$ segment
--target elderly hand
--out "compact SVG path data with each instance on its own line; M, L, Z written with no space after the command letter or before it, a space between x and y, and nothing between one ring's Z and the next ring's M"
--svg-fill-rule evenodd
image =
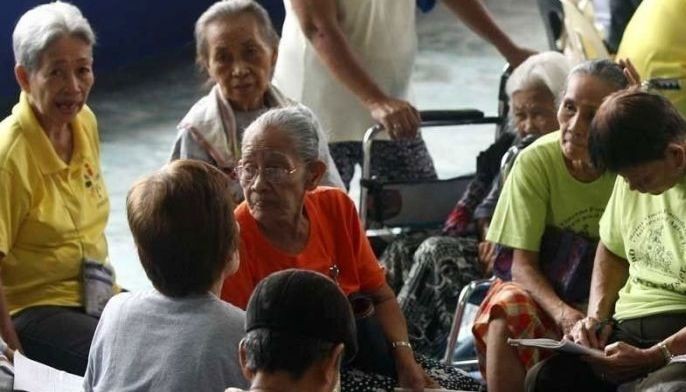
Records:
M647 349L641 349L623 342L616 342L605 347L605 356L586 356L582 358L591 364L594 370L602 379L617 383L628 381L665 365L665 359L658 346L654 346Z
M639 74L635 67L632 63L629 58L624 59L620 59L616 61L622 69L624 74L628 80L630 87L637 87L641 85L641 79Z
M426 388L438 388L440 387L435 380L432 379L416 362L412 351L404 348L400 348L395 351L396 370L398 375L398 383L400 387L411 389L414 392L422 392Z
M568 305L562 301L560 301L557 310L553 316L560 329L562 330L564 336L569 335L572 329L576 323L580 320L584 318L584 314L572 307Z
M415 137L421 120L418 111L407 101L391 98L385 98L385 99L373 102L367 105L374 120L383 125L385 129L389 132L390 137L395 140L400 139L410 139Z
M610 324L604 323L593 317L586 317L576 323L566 338L584 346L602 350L605 346L612 331L612 328Z
M503 55L513 69L517 67L529 57L537 53L537 52L529 49L520 47L515 45L507 52L503 53Z

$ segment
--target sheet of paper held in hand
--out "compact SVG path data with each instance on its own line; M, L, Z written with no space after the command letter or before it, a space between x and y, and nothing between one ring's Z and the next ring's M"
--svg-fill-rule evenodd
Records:
M548 349L560 352L577 355L603 356L605 355L603 351L583 346L569 340L563 339L559 341L552 339L545 338L533 339L516 339L508 338L507 343L513 346L524 346L544 349Z
M51 367L29 359L17 351L14 356L14 368L15 373L14 382L14 391L43 392L83 392L83 378Z

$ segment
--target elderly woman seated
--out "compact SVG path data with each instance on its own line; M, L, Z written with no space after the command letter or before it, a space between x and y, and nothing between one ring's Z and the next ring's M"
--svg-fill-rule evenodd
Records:
M109 201L100 168L100 150L97 122L86 102L94 81L92 48L95 38L89 24L76 7L61 1L34 7L21 17L13 32L16 77L22 92L10 116L0 123L0 288L0 333L11 348L21 350L30 358L81 376L85 371L89 350L100 312L115 289L104 232L109 213Z
M398 300L407 319L411 342L420 353L436 356L443 353L458 295L464 285L473 280L490 275L494 245L484 239L499 195L502 182L499 176L501 161L509 148L519 150L539 136L554 131L559 127L556 117L556 102L562 92L570 67L568 61L562 54L555 52L544 52L530 57L513 71L507 82L506 91L511 103L510 121L514 132L503 133L488 149L479 154L476 164L476 175L446 221L441 236L433 236L420 243L426 236L422 233L414 233L393 242L382 255L382 262L388 267L391 286L399 292Z
M588 148L594 163L618 174L610 200L600 222L600 243L596 254L588 309L585 318L576 323L569 337L581 344L604 351L604 355L584 357L556 356L534 368L527 376L528 391L613 391L622 383L621 391L686 391L686 363L671 358L686 354L686 249L686 228L684 224L686 213L686 122L674 106L663 96L634 89L614 94L605 101L598 111L592 125Z
M372 354L380 354L385 361L371 364L375 366L388 365L391 369L382 369L389 377L364 373L356 369L345 371L342 378L343 391L380 390L392 391L397 384L419 390L425 386L436 386L435 382L417 362L418 360L427 367L430 374L443 376L438 383L451 389L476 389L479 385L455 369L443 368L440 372L430 373L439 365L415 356L408 339L405 321L392 291L386 282L383 269L375 257L362 229L353 203L344 192L334 188L318 187L326 165L318 159L319 125L310 111L303 107L292 107L272 110L262 115L246 129L242 144L242 157L236 170L245 194L245 200L236 210L236 218L240 225L240 266L238 272L224 283L222 298L244 309L257 283L273 272L289 268L299 268L317 271L333 278L346 295L369 299L379 325L380 340L389 342L393 349L385 351L365 352L368 346L360 344L360 351L352 367L374 370L361 364L368 362Z
M485 377L490 391L523 391L525 371L548 353L530 349L516 349L508 345L507 338L561 338L584 315L579 309L587 298L590 281L590 271L598 235L598 222L612 191L615 176L598 169L591 164L587 149L590 122L603 99L612 92L625 88L628 82L620 66L607 60L596 60L577 65L570 73L558 112L560 131L541 137L519 155L506 181L486 238L502 247L493 268L500 279L492 286L480 308L473 328L481 370Z
M199 100L179 123L177 139L174 144L171 159L194 159L208 162L231 174L240 156L240 143L245 128L259 116L271 108L287 106L293 103L270 83L277 56L278 37L264 8L252 0L224 0L211 5L198 19L195 26L196 61L203 71L207 73L213 86L209 94ZM342 188L343 184L330 155L326 138L320 131L317 156L328 165L322 180L323 184ZM235 200L240 200L243 194L237 181L232 183Z

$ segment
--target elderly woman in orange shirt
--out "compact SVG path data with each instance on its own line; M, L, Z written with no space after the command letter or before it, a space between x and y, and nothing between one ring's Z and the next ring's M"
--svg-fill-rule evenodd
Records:
M385 389L391 392L397 384L420 392L425 387L436 387L436 381L418 364L418 360L430 372L439 365L415 356L408 341L406 323L397 303L393 292L385 281L384 271L374 255L358 219L355 206L345 193L337 189L317 186L327 166L317 158L319 125L310 111L302 106L273 109L262 115L246 129L242 144L242 157L237 168L237 174L244 192L245 200L236 210L236 218L241 228L239 272L225 281L221 298L245 309L248 298L259 281L274 272L289 268L300 268L321 272L335 280L346 295L361 294L371 299L382 333L391 346L389 355L393 360L397 381L390 377L373 377L363 372L349 369L343 372L342 385L344 391L371 390ZM440 373L448 376L438 382L451 389L478 389L479 385L456 370L443 368Z

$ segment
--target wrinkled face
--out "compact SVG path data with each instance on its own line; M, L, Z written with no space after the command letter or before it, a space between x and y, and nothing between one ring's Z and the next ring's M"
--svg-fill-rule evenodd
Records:
M595 113L605 97L615 91L613 87L593 76L581 74L577 74L570 77L567 87L558 111L558 119L561 131L561 145L564 156L567 160L591 162L588 152L588 141L590 125Z
M649 193L655 195L659 195L674 186L684 176L684 167L686 164L686 158L683 146L676 144L669 144L664 158L623 169L618 171L618 174L626 180L632 190L642 193Z
M63 126L72 121L84 105L94 82L92 51L92 47L80 38L65 36L58 39L45 48L40 58L38 69L28 73L26 83L20 83L29 96L32 107L43 127Z
M276 58L276 50L267 43L262 36L256 18L249 14L242 14L232 17L218 20L206 26L207 52L206 68L211 78L218 83L225 98L229 101L233 108L240 111L253 110L262 107L264 95L268 88Z
M531 134L539 136L557 130L559 127L556 115L556 110L554 98L548 89L540 86L518 90L512 94L512 115L516 131L521 138Z
M268 129L246 134L244 142L240 164L244 170L239 178L252 216L259 222L267 222L271 218L279 217L284 215L289 216L300 213L302 206L306 189L306 180L308 167L303 161L299 159L292 141L285 133L275 129Z

